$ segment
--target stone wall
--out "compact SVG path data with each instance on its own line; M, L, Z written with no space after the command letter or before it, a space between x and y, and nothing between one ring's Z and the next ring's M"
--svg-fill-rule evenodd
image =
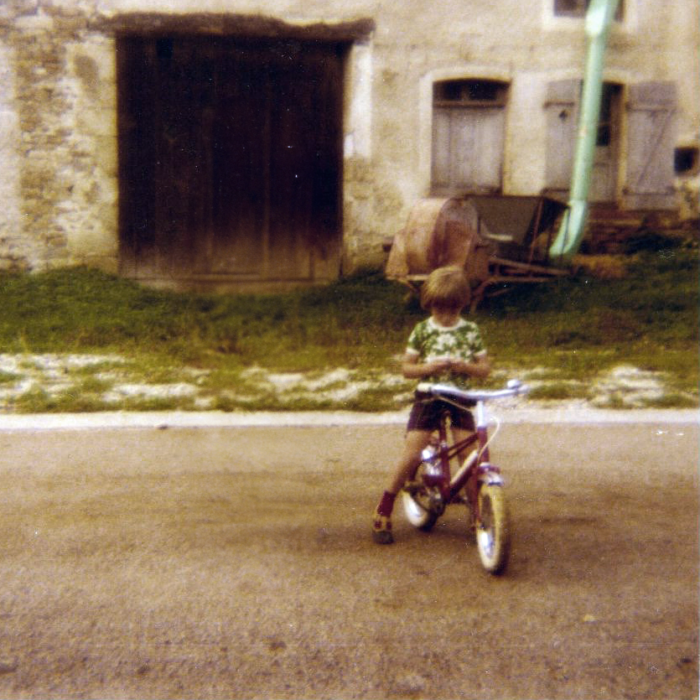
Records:
M9 209L0 223L0 236L6 246L0 250L0 265L6 269L43 269L70 264L92 264L114 271L117 266L116 208L116 122L113 41L88 30L90 5L35 2L9 2L0 21L4 63L9 79L3 83L3 151L8 157L13 184L2 204Z

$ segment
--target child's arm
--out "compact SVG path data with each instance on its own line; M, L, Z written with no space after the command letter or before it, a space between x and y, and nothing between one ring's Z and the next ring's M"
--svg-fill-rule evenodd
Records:
M448 359L438 360L426 363L418 363L419 356L413 353L407 352L404 356L402 364L402 372L404 377L408 379L419 379L448 370L453 363Z
M468 361L456 360L452 362L449 368L453 373L464 374L478 378L486 378L490 373L491 369L489 357L485 353L476 356L473 361Z

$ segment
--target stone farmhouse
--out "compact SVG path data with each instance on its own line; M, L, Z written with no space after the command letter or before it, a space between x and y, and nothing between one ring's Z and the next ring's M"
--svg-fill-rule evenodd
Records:
M163 288L221 291L280 289L327 281L361 267L383 263L382 243L403 226L414 203L429 196L483 194L567 196L571 176L578 106L586 54L584 19L587 0L394 0L0 0L0 270L40 270L83 263ZM590 199L620 210L663 210L681 218L696 217L700 135L700 12L697 0L621 0L606 54L603 97Z

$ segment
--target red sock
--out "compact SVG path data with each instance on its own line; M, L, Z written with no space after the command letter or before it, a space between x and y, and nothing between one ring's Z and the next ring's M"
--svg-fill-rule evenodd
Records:
M388 491L385 491L381 499L377 509L378 514L386 517L390 517L392 512L396 495Z

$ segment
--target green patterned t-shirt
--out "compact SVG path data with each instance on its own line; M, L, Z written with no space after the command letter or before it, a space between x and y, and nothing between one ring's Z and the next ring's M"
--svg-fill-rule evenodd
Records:
M406 352L413 355L417 355L419 364L449 357L454 360L473 362L477 356L486 354L480 331L476 324L460 318L456 325L449 327L442 327L431 317L416 325L409 338ZM467 375L448 371L420 379L424 382L448 384L457 388L464 389L469 388L471 378Z

